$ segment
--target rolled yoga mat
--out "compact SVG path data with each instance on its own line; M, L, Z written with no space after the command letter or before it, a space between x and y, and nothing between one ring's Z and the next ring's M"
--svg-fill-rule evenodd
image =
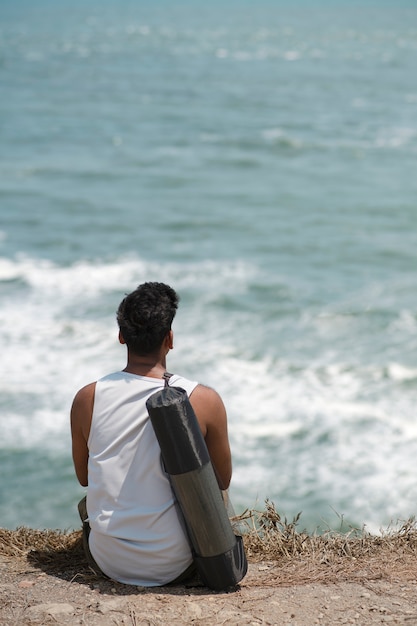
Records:
M221 494L207 448L196 417L185 389L166 386L151 396L146 404L153 427L161 449L162 458L183 516L192 548L195 565L204 583L212 589L221 590L235 585L242 580L247 571L247 562L242 537L234 534Z

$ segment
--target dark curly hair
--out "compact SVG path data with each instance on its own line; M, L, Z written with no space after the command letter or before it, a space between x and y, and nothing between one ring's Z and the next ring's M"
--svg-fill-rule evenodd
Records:
M147 282L138 286L134 291L127 295L120 304L117 311L117 320L122 336L128 347L133 353L142 356L153 353L160 348L164 339L169 332L178 307L179 298L176 292L169 286L163 283L155 282Z

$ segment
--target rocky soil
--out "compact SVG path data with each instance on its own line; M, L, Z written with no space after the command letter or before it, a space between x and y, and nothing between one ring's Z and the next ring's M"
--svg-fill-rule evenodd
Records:
M61 571L52 563L45 562L40 564L23 555L18 557L1 555L0 560L0 624L10 626L59 624L92 626L182 624L206 625L259 625L301 626L347 624L362 626L386 623L417 626L417 580L394 578L390 580L365 580L360 575L357 581L310 582L301 584L286 584L276 562L250 562L248 574L238 588L226 593L213 592L195 582L188 586L168 587L153 589L132 587L97 578L85 568L67 569L61 564Z

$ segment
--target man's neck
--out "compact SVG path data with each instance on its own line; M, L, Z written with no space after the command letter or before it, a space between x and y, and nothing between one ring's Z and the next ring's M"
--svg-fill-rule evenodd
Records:
M155 378L162 378L166 370L166 359L160 355L151 355L141 356L132 354L128 354L127 365L123 371L137 375Z

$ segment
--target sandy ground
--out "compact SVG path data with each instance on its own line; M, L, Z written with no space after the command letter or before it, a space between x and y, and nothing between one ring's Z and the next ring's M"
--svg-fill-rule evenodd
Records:
M76 571L63 567L58 572L53 564L33 562L27 557L0 556L0 624L9 626L58 624L63 625L81 624L86 626L184 624L205 625L249 625L266 624L284 626L301 626L345 624L356 624L360 626L389 623L410 626L417 625L417 580L404 579L372 580L353 582L315 583L286 585L277 574L279 565L273 562L250 563L247 576L236 589L228 592L213 592L195 582L188 586L169 587L150 589L132 587L97 578L84 569Z

